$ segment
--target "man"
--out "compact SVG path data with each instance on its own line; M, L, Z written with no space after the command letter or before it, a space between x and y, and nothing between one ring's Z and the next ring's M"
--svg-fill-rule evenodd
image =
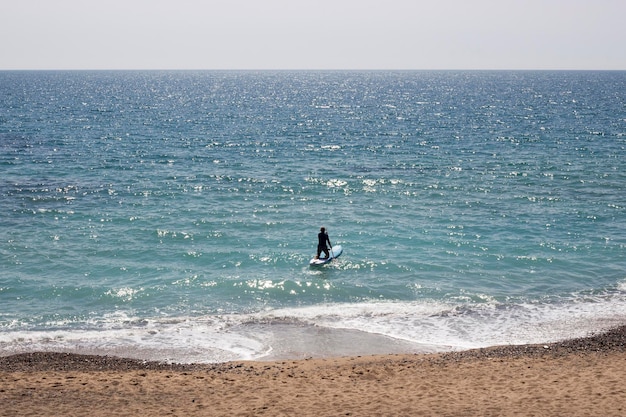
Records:
M332 250L332 245L324 227L321 227L320 232L318 235L318 241L317 254L316 259L320 259L320 254L324 251L325 257L321 259L328 259L330 255L329 256L329 251L326 242Z

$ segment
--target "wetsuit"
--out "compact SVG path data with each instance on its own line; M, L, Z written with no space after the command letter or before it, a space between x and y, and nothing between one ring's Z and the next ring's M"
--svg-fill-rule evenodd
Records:
M323 251L327 259L329 256L329 252L326 243L332 248L332 246L329 239L328 234L324 232L320 232L319 234L318 232L318 242L317 255L318 259L320 255Z

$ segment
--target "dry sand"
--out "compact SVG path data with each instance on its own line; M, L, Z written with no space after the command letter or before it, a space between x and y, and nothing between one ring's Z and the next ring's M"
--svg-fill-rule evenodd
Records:
M54 353L24 354L0 358L0 415L5 416L131 416L202 415L213 416L583 416L626 416L626 326L591 337L546 345L510 346L442 354L412 355L389 355L265 362L236 362L213 365L173 365L105 357Z

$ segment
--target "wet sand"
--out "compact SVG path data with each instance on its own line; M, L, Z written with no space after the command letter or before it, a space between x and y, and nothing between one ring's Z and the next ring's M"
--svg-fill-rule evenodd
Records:
M591 337L543 345L508 346L441 354L404 354L255 362L232 362L209 365L193 364L185 365L62 353L29 353L0 358L0 416L115 416L163 415L268 416L419 416L626 416L626 325Z

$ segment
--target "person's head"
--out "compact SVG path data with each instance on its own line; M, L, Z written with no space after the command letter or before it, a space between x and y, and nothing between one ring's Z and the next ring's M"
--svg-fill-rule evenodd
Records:
M326 231L325 227L321 227L320 231L323 233L325 233L325 229Z

